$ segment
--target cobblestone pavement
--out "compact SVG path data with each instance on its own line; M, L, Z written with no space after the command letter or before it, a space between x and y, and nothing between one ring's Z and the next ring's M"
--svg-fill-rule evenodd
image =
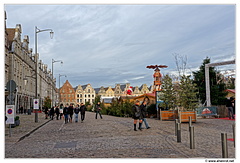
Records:
M173 121L161 121L153 119L148 119L148 122L151 127L150 129L143 129L143 131L133 131L133 120L130 118L123 118L103 115L103 119L95 119L95 114L87 111L85 123L72 123L64 124L64 120L54 120L49 122L21 141L13 144L8 144L7 138L5 141L5 157L8 158L222 158L221 133L226 132L229 139L232 138L232 125L234 121L223 120L219 119L198 119L197 123L193 123L195 130L195 149L190 149L188 123L181 123L182 135L182 142L177 144L177 138L175 135L175 125ZM235 149L232 141L228 141L228 148L229 158L235 158Z

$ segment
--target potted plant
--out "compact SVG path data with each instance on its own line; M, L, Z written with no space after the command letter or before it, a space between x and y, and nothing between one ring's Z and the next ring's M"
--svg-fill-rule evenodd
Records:
M20 125L20 121L19 116L16 116L15 119L15 125L18 126Z

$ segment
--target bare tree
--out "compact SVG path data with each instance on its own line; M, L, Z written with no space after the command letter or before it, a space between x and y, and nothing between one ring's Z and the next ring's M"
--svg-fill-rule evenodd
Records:
M177 53L173 53L173 57L174 56L177 69L177 70L179 74L179 76L184 75L185 75L186 71L187 61L187 57L188 56L184 55L183 56Z

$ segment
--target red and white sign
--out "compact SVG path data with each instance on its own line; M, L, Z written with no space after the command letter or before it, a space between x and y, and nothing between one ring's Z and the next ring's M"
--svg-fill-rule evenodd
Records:
M34 109L39 109L39 99L34 99L33 101Z
M14 124L15 112L15 105L6 105L6 118L7 116L6 124Z

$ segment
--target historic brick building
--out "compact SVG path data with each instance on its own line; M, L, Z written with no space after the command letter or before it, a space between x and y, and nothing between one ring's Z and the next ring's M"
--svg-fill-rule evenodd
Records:
M59 94L60 104L66 105L66 104L70 105L71 104L75 104L75 91L71 84L70 84L68 80L66 80L66 81L63 85L59 90Z

